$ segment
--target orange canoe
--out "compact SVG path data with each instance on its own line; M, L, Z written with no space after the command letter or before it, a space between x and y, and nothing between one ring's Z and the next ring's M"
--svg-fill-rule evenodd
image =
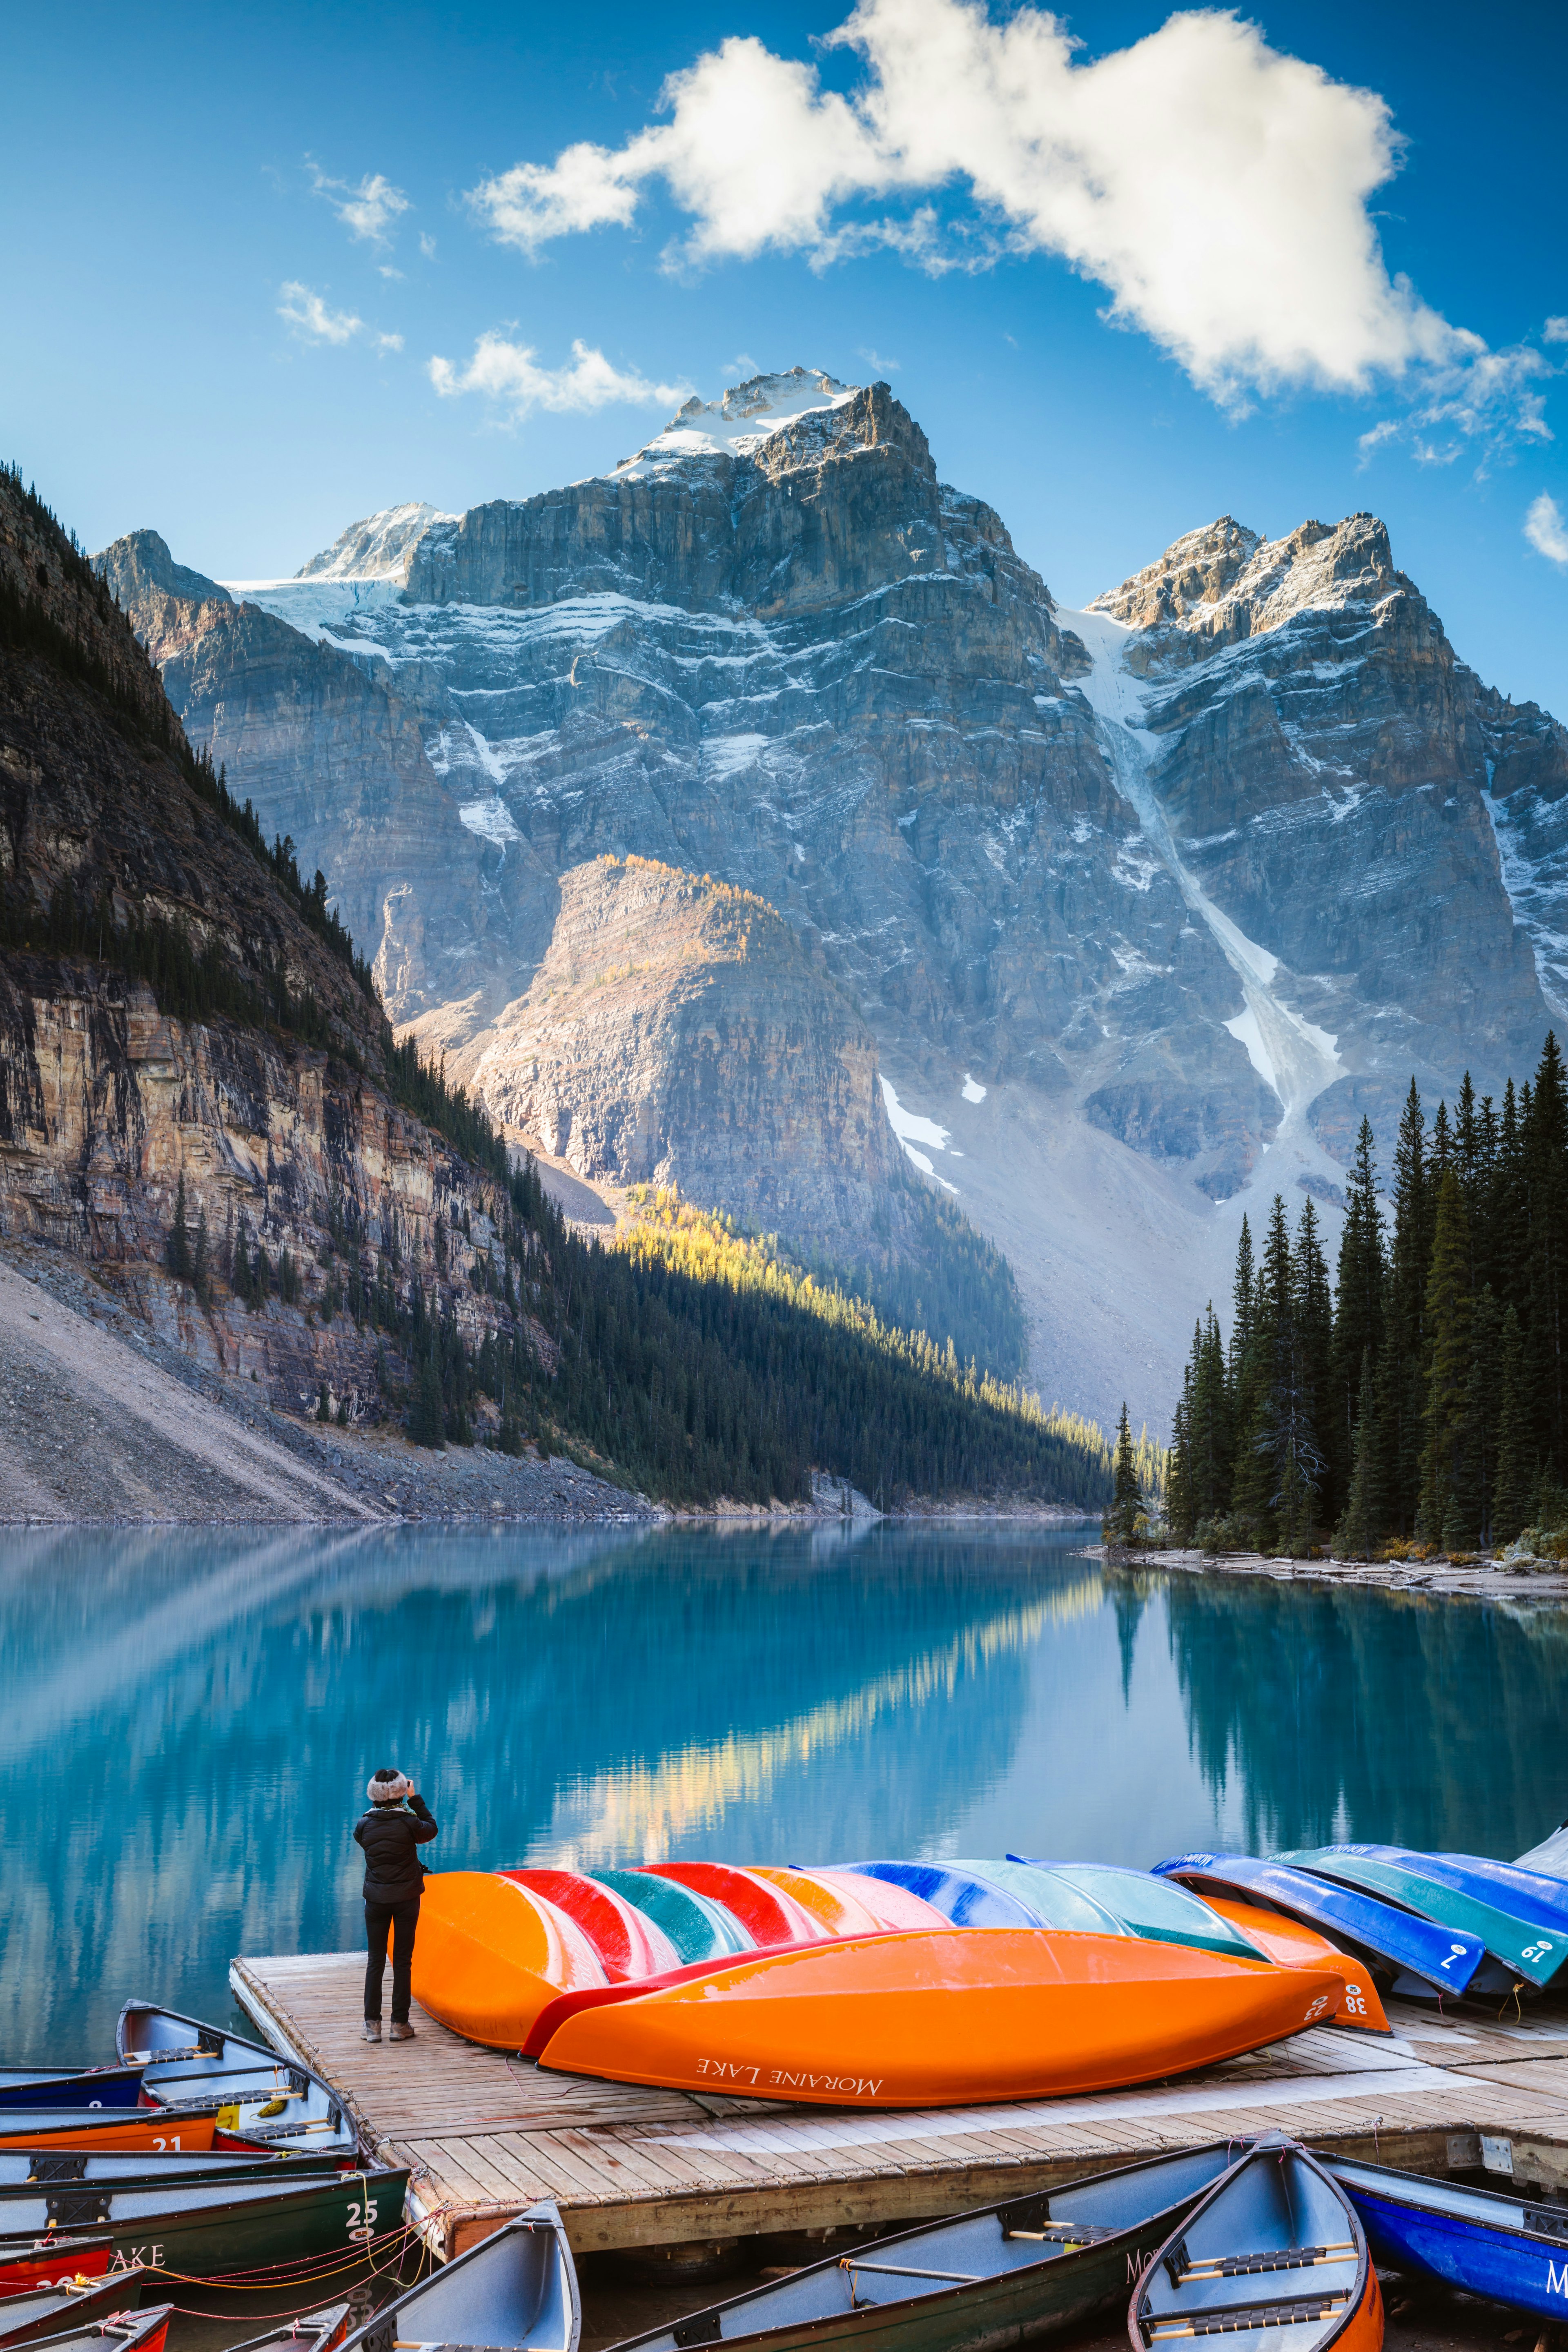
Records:
M205 2153L248 2147L252 2143L227 2134L213 2111L171 2110L150 2106L132 2109L95 2111L84 2119L80 2110L8 2110L0 2115L0 2148Z
M1250 1963L1184 1947L1044 1929L966 1929L949 1927L745 1956L690 1971L659 1988L563 1994L537 2022L534 2043L543 2065L623 2082L827 2104L885 2106L951 2105L1095 2090L1150 2080L1247 2053L1321 2021L1341 1999L1342 1980L1328 1971Z
M1233 1924L1280 1966L1321 1968L1341 1977L1342 1997L1328 2024L1386 2034L1393 2032L1368 1969L1303 1922L1238 1899L1205 1894L1207 1906Z

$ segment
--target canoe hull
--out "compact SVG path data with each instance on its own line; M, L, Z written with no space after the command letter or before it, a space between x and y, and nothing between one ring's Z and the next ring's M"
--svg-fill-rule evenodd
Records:
M45 2236L48 2229L104 2231L110 2243L109 2273L142 2273L191 2279L234 2278L332 2252L352 2255L402 2227L407 2170L313 2179L309 2187L226 2201L222 2188L209 2185L203 2202L160 2201L161 2183L152 2192L39 2184L25 2191L0 2191L0 2234Z
M631 2083L861 2107L947 2105L1107 2088L1181 2072L1263 2046L1319 2021L1337 2004L1341 1987L1331 1974L1229 1960L1184 1948L1096 1936L997 1928L893 1936L752 1957L684 1984L564 2015L540 2054L544 2066Z
M1568 2236L1560 2243L1451 2213L1427 2211L1378 2189L1346 2184L1378 2263L1526 2312L1550 2322L1568 2321Z
M79 2277L99 2278L109 2270L113 2243L106 2235L90 2239L65 2238L42 2246L29 2241L0 2240L0 2294L7 2296Z

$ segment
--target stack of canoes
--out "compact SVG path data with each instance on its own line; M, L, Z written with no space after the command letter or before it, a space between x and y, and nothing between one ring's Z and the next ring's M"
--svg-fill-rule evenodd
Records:
M862 2105L952 2105L1103 2088L1156 2078L1245 2053L1329 2019L1368 2030L1387 2030L1367 1970L1298 1919L1253 1908L1245 1924L1181 1887L1142 1872L1008 1858L939 1865L883 1861L818 1870L679 1863L587 1873L552 1868L444 1874L427 1881L414 1963L414 1990L426 2011L471 2040L520 2052L549 2067L628 2082Z
M1568 1959L1568 1885L1544 1872L1470 1856L1347 1843L1275 1858L1190 1853L1146 1872L1021 1856L935 1864L878 1860L821 1870L678 1862L590 1872L552 1868L445 1874L428 1882L415 1959L415 1990L428 2011L460 2033L565 2071L666 2087L742 2091L784 2099L892 2106L957 2104L1106 2088L1168 2075L1260 2047L1315 2023L1385 2033L1384 1994L1521 1996L1551 1984Z
M151 2280L307 2285L365 2261L381 2242L403 2235L406 2171L365 2168L337 2095L318 2076L255 2042L141 2003L121 2014L117 2064L73 2071L0 2068L0 2352L13 2343L61 2341L55 2320L133 2308ZM158 2352L161 2339L144 2330L132 2338L138 2352ZM344 2310L311 2315L342 2332Z

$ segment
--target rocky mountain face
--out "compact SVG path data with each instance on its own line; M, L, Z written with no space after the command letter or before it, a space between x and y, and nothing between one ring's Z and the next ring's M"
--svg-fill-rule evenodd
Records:
M338 1249L347 1224L462 1298L470 1327L488 1309L467 1291L465 1273L489 1238L492 1188L381 1086L382 1013L266 865L192 781L197 771L152 667L88 568L9 474L0 473L0 1236L44 1242L92 1264L171 1339L214 1370L262 1386L271 1402L296 1412L321 1390L378 1411L374 1333L360 1334L327 1297L347 1266ZM221 1000L225 988L315 1004L325 1043L313 1045L276 1020L164 1016L150 986L114 955L138 931L149 955L177 936L200 960L183 984ZM219 1270L258 1247L299 1269L300 1297L243 1307ZM205 1303L160 1273L182 1186L189 1235L206 1230L215 1282ZM167 564L157 594L215 614L234 609L213 584Z
M691 1199L727 1203L751 1224L774 1230L786 1219L842 1257L863 1250L879 1213L897 1215L910 1189L879 1089L875 1038L847 1000L808 959L788 924L755 894L646 859L606 856L570 869L561 879L559 914L527 993L468 1035L464 1006L450 1007L413 1024L422 1045L446 1054L447 1074L479 1094L506 1126L531 1136L584 1176L620 1185L676 1181Z
M451 518L404 507L354 526L292 582L247 584L237 606L135 568L134 541L101 557L196 740L331 877L403 1021L447 1038L497 1106L592 1143L594 1164L628 1170L649 1151L694 1195L755 1215L764 1156L779 1229L810 1231L862 1097L860 1046L825 997L795 1024L821 1045L786 1053L763 1020L749 968L728 954L584 989L558 985L585 932L636 966L650 885L600 861L643 859L763 898L796 943L791 974L816 973L871 1040L902 1140L1012 1257L1035 1318L1035 1377L1105 1414L1121 1397L1163 1417L1196 1307L1224 1292L1240 1212L1302 1183L1330 1201L1361 1108L1380 1112L1415 1071L1426 1091L1527 1066L1564 996L1560 897L1568 869L1568 737L1541 711L1505 703L1464 667L1371 516L1265 540L1228 519L1192 534L1081 614L1059 609L990 507L942 483L922 432L885 384L853 388L798 368L688 405L645 449L600 478ZM766 1094L778 1148L746 1160L746 1106ZM704 1017L741 1045L700 1052ZM867 1184L889 1148L871 1118Z

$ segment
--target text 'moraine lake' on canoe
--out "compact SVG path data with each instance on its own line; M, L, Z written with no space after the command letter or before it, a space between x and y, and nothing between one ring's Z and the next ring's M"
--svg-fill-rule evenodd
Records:
M1127 2316L1131 2352L1150 2352L1193 2338L1247 2334L1274 2352L1379 2352L1384 2334L1384 2310L1367 2236L1347 2193L1319 2161L1280 2135L1268 2135L1257 2142L1175 2228L1150 2262L1133 2294Z
M393 2352L418 2346L482 2347L501 2352L578 2352L583 2320L576 2272L562 2216L552 2200L541 2200L377 2312L346 2341L345 2352Z
M1350 2197L1366 2232L1375 2261L1407 2276L1418 2276L1557 2322L1568 2319L1568 2208L1541 2205L1526 2198L1327 2156L1323 2164Z
M434 2017L473 2040L534 2056L548 2068L651 2085L739 2091L809 2103L894 2106L961 2104L1112 2087L1180 2072L1261 2047L1322 2021L1340 2000L1340 1980L1329 1972L1110 1936L1014 1927L921 1929L727 1955L652 1979L610 1984L583 1929L546 1899L502 1874L445 1873L427 1881L414 1963L414 1991Z

